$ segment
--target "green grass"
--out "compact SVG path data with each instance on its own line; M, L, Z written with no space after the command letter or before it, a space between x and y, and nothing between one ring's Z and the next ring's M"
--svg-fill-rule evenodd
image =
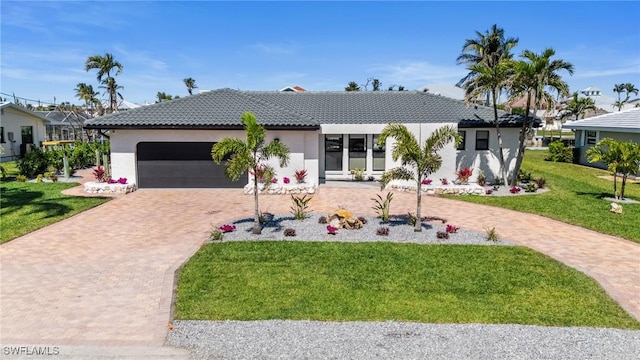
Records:
M185 265L180 274L176 304L176 317L180 319L219 320L305 319L331 321L381 321L390 320L435 323L496 323L531 324L555 326L584 326L640 329L640 323L633 319L608 296L596 282L577 271L532 250L522 247L401 244L385 243L276 242L232 242L209 244L200 249Z
M0 243L4 243L23 235L71 216L108 201L108 198L86 197L78 197L63 195L60 191L79 185L75 183L33 183L3 182L0 186L1 225L0 230Z
M544 177L547 181L547 186L550 191L536 195L496 197L474 196L459 196L450 198L458 200L506 208L524 212L538 214L567 223L576 225L603 233L617 236L640 243L640 227L637 222L640 217L640 204L622 204L624 212L622 215L609 212L610 202L602 197L613 197L613 181L598 178L598 176L609 175L607 171L580 165L543 161L548 151L536 150L527 150L523 162L523 170L532 173L535 178ZM624 197L640 201L640 184L627 183Z

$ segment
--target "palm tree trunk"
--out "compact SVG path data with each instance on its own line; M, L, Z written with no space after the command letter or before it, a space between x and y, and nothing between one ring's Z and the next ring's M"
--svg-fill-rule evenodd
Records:
M254 175L253 179L254 185L254 222L252 232L254 234L261 234L261 227L259 219L259 209L258 194L259 190L258 187L257 172L255 168L254 169Z
M500 128L499 123L497 107L497 95L494 89L493 94L493 102L494 116L497 136L499 148L499 162L501 175L503 182L503 184L507 184L507 176L504 157L503 148L503 142Z
M622 178L621 191L620 200L624 200L624 196L626 183L627 177L628 176L625 172L625 174L623 174Z
M422 196L421 185L422 181L421 176L418 176L417 187L417 199L416 218L414 232L421 232L422 230L421 209L421 202Z
M614 169L613 178L614 176L614 198L618 199L617 186L617 173Z
M513 174L512 175L510 183L511 186L515 186L517 181L517 175L521 167L524 155L526 144L526 135L528 128L531 94L528 92L527 99L525 116L519 138L519 142L518 151L516 155L516 162Z

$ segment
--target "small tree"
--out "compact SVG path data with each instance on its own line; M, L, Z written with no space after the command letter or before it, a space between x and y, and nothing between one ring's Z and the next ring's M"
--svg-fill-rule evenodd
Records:
M612 172L614 179L614 197L624 199L624 192L628 175L636 175L640 169L640 145L631 141L627 142L622 142L609 138L604 138L598 142L595 146L587 150L586 155L588 161L592 163L600 161L607 164L608 170ZM619 173L622 177L622 183L619 196L617 189L617 177Z
M378 146L384 146L388 137L394 138L396 142L392 151L392 155L393 161L401 160L401 166L390 170L384 173L381 178L381 185L383 188L392 180L412 180L416 181L417 196L416 221L414 231L418 232L422 231L422 223L421 218L422 180L438 170L441 167L442 159L438 152L443 149L445 145L454 140L455 146L459 145L462 139L460 135L454 127L450 126L444 126L434 131L425 142L422 148L412 133L408 130L406 126L399 124L389 124L384 128L379 137L378 142ZM412 170L406 168L406 166L413 168Z
M266 163L269 159L278 158L280 167L286 167L289 161L289 149L286 145L279 141L273 141L265 143L266 130L262 125L258 123L254 114L246 111L241 117L241 121L245 128L246 134L246 140L235 138L224 138L213 146L211 153L213 159L218 165L227 157L225 175L235 181L240 178L240 176L249 170L253 172L254 198L254 217L253 234L261 234L260 216L258 198L258 178L257 173L268 167Z

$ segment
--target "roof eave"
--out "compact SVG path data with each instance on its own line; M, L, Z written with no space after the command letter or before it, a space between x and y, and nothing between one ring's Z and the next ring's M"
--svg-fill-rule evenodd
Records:
M173 126L167 125L150 125L146 126L132 125L112 125L88 124L84 126L85 129L108 130L124 129L133 130L244 130L244 126L240 125L196 125L192 126L184 125ZM320 129L320 126L316 125L264 125L265 129L270 130L316 130Z

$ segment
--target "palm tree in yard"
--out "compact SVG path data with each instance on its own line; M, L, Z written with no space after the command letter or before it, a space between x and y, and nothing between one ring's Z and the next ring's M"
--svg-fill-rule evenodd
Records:
M189 95L192 95L193 89L198 88L198 87L195 83L195 79L191 78L186 78L182 80L187 88Z
M114 59L112 54L107 53L103 56L99 55L94 55L87 58L85 65L85 70L88 71L93 69L97 69L97 80L104 84L109 94L110 113L114 111L114 105L117 105L117 85L115 85L115 80L112 76L112 71L115 69L114 75L117 76L122 72L123 68L122 64Z
M453 126L445 126L437 129L431 134L422 147L416 139L412 132L409 131L406 126L399 124L388 124L379 135L378 146L385 146L388 136L396 140L392 152L392 157L393 161L401 161L401 167L394 168L384 173L381 178L381 185L383 188L392 180L412 180L416 181L417 204L416 213L416 222L414 231L418 232L422 231L421 211L422 189L422 180L438 170L442 164L442 157L437 153L445 147L449 142L453 141L456 147L461 141L461 136ZM407 166L413 168L408 170Z
M640 170L640 145L630 141L627 142L617 141L611 138L604 138L598 142L595 146L588 149L586 153L586 157L589 162L602 162L606 164L609 171L613 174L614 182L614 198L624 199L625 187L628 176L637 174ZM617 179L619 173L622 177L622 181L620 194L618 194L617 187Z
M457 64L469 64L467 68L469 72L459 83L465 90L465 100L468 104L483 95L487 97L486 105L493 104L494 112L494 121L497 133L498 147L498 157L500 165L500 174L505 184L507 183L507 177L503 149L503 141L499 123L497 107L499 97L507 84L512 72L511 62L512 56L510 50L518 44L518 38L505 38L503 29L494 24L491 29L483 34L476 31L477 39L467 39L463 46L463 52L457 59Z
M248 171L253 172L254 200L254 215L253 234L261 234L261 227L259 219L258 186L258 173L262 172L267 168L272 175L272 170L266 162L273 158L278 159L280 167L286 167L289 161L289 149L286 145L279 141L273 141L265 143L266 130L262 125L258 123L255 115L249 112L245 112L241 117L241 121L245 128L246 134L246 140L235 138L224 138L213 146L211 153L213 159L218 165L226 158L226 176L235 181Z
M471 66L482 64L491 69L503 61L512 59L511 49L517 46L519 38L505 38L503 29L494 24L491 28L483 34L476 31L477 39L466 39L463 48L462 53L457 59L457 64L467 64ZM470 72L458 82L457 86L463 87L471 82L477 74L474 70L470 69ZM489 107L489 101L490 91L487 91L485 105Z
M516 163L511 179L511 186L516 184L518 174L522 164L526 142L526 137L533 127L533 122L530 118L531 104L533 104L534 114L542 104L546 104L548 110L557 104L552 91L564 97L569 95L569 86L561 77L559 72L563 70L572 75L574 68L572 64L559 59L554 60L550 59L555 55L554 49L548 48L537 54L526 49L521 56L523 60L514 62L514 72L510 87L512 99L526 96L526 106L523 124L519 138L519 146L516 155Z

